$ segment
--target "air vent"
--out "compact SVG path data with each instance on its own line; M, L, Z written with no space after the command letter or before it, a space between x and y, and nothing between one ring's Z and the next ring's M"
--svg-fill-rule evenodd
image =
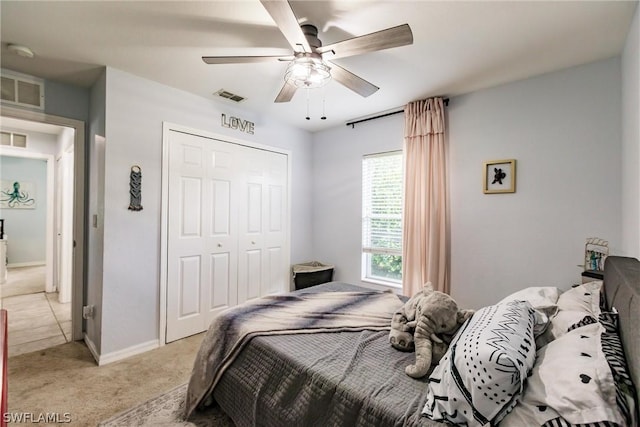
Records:
M27 135L10 132L1 131L0 134L0 145L13 146L13 147L26 148L27 146Z
M223 98L231 100L238 103L244 101L245 99L244 97L234 94L223 89L221 89L214 94Z
M3 103L19 106L32 109L44 110L44 80L29 76L7 71L2 69L1 86L1 94L0 98Z

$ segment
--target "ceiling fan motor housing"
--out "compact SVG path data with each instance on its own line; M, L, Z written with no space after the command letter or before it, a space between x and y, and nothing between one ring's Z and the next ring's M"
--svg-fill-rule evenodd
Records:
M304 35L307 40L309 44L314 50L322 46L322 42L317 37L318 33L318 29L314 25L308 24L304 24L300 26Z

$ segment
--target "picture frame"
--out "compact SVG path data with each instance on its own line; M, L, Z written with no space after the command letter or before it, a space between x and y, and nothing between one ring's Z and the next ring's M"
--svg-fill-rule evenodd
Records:
M516 190L516 159L505 159L503 160L495 160L484 162L483 173L483 190L484 194L491 194L514 193Z
M16 180L0 180L0 209L36 209L37 205L36 200L37 200L35 183Z

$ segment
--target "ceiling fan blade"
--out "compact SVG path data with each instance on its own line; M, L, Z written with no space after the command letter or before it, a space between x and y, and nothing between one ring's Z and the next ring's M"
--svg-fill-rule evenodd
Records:
M261 0L262 4L271 16L280 30L283 34L295 52L312 52L310 45L305 36L291 7L287 1L283 0Z
M293 85L291 85L285 82L281 90L277 96L274 102L277 103L288 102L291 100L297 89L297 87Z
M334 55L327 59L336 59L365 53L375 51L412 44L413 40L412 32L408 24L404 24L399 26L390 28L376 32L320 47L315 50L320 53L332 52Z
M228 64L251 63L265 62L280 61L292 61L294 58L294 56L203 56L202 58L205 63L210 64Z
M368 97L377 91L380 88L376 86L352 73L332 62L330 64L332 78L348 88L364 97Z

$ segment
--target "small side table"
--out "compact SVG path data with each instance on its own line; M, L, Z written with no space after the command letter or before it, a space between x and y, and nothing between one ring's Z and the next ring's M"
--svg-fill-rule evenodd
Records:
M582 283L586 283L591 282L597 280L603 280L604 276L603 271L589 270L584 270L581 275L582 279Z

